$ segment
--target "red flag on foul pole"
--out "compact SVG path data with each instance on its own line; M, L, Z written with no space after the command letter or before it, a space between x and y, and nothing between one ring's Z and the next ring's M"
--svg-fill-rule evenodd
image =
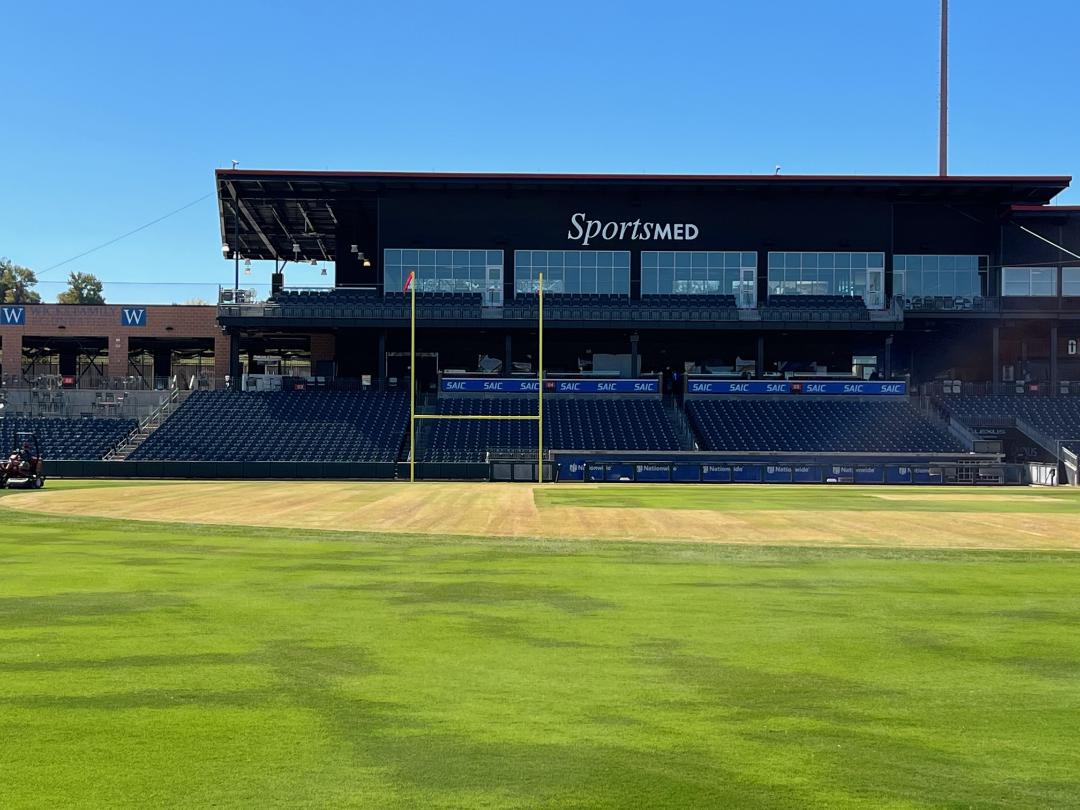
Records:
M408 292L415 278L415 272L410 271L405 281L403 292Z

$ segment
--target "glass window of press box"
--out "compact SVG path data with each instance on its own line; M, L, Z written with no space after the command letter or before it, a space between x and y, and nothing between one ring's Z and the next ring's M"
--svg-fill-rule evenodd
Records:
M628 251L566 251L516 250L514 256L515 293L531 293L537 291L539 284L539 274L544 273L544 292L578 294L604 294L630 296L630 255Z
M867 295L868 289L878 291L883 290L884 253L868 252L769 252L768 257L768 295L838 295L863 297Z
M1057 295L1057 267L1003 267L1002 272L1002 295L1006 297L1047 297Z
M1062 296L1080 296L1080 267L1066 267L1062 269Z
M757 261L757 252L715 251L643 251L641 255L641 295L708 294L739 295L744 283L755 284Z
M401 292L409 272L415 272L418 292L483 292L489 280L497 276L497 283L501 288L503 268L503 251L478 249L385 249L383 275L385 292Z
M987 277L988 257L975 255L895 255L893 261L893 293L907 298L926 297L955 297L971 298L987 295Z

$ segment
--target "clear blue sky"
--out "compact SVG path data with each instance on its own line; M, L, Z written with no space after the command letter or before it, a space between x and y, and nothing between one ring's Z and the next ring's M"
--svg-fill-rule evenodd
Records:
M938 0L756 0L752 2L403 2L71 3L6 3L2 24L6 67L0 76L0 253L39 271L213 191L212 170L236 158L244 168L745 173L769 173L779 163L785 173L935 173ZM1077 0L952 0L951 172L957 174L1080 174L1080 97L1074 44L1080 23ZM165 222L41 277L43 282L62 282L69 270L91 271L108 282L204 283L202 287L147 288L108 284L109 301L134 302L209 297L217 282L230 283L232 268L220 255L216 204L212 196ZM290 284L319 283L316 269L291 273ZM1057 201L1080 204L1080 192L1071 189ZM41 291L52 301L61 284L42 284Z

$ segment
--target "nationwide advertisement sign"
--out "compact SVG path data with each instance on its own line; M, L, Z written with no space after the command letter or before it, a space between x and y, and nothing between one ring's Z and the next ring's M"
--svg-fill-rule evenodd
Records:
M659 381L654 379L575 379L573 380L545 380L545 392L567 394L660 394ZM485 378L443 377L441 383L441 391L448 393L538 393L538 383L537 379L521 378Z

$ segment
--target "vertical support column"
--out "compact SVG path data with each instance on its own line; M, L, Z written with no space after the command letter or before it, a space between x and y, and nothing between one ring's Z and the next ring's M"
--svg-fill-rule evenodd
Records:
M381 386L385 384L386 372L386 351L387 331L384 329L378 333L377 348L377 367L376 378Z
M320 375L318 369L321 363L324 369L327 363L331 363L335 360L336 338L333 333L316 333L309 336L309 347L311 371L312 375ZM335 364L333 376L337 375L337 370ZM324 374L321 376L332 376Z
M0 351L2 351L2 370L4 376L15 376L21 378L22 370L23 337L21 333L6 331L0 335Z
M994 393L998 392L997 390L1001 383L1000 344L1000 326L995 325L992 329L992 380L994 388Z
M759 335L757 339L756 364L755 369L755 377L762 378L765 372L765 339L764 335Z
M129 360L129 339L126 334L110 336L108 348L108 378L115 379L128 376Z
M507 332L504 339L504 374L508 375L513 373L512 346L512 334Z
M631 376L636 377L640 375L639 348L639 336L636 332L631 334L630 338L631 356Z
M221 332L214 335L214 375L215 379L213 385L214 389L220 389L224 387L225 377L230 374L230 364L229 360L230 338L228 334Z
M894 336L891 334L886 337L884 348L882 368L882 375L884 379L891 380L893 376L892 371L892 349Z
M172 365L172 352L171 348L165 347L156 347L153 351L153 374L155 378L155 385L158 378L170 378Z
M59 371L61 375L75 375L78 373L77 366L77 354L76 350L73 346L69 347L65 346L59 350Z
M240 391L242 382L242 366L240 358L240 338L238 333L234 332L230 332L228 336L229 340L228 349L228 365L230 378L230 389L234 391Z
M1059 338L1058 331L1058 326L1056 323L1051 326L1050 333L1049 358L1050 380L1051 390L1055 396L1058 392L1058 342Z

